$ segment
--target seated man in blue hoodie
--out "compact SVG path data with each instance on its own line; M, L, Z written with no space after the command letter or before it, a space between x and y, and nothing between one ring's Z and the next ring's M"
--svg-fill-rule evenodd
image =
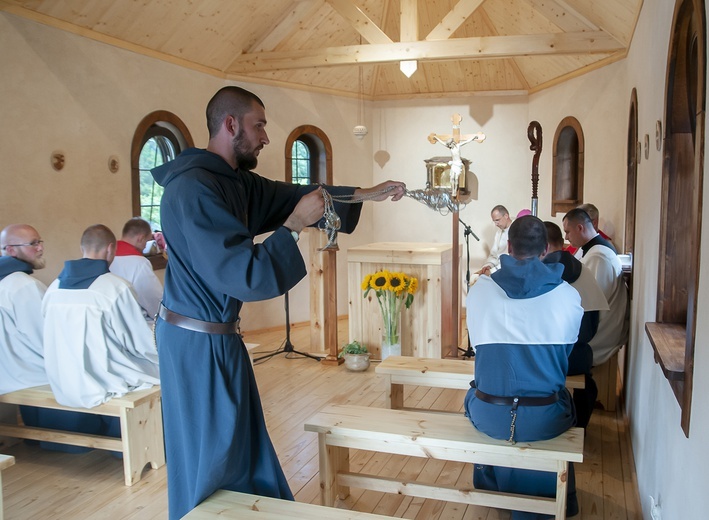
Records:
M73 407L91 408L130 391L147 388L159 383L158 357L151 330L145 320L130 283L109 272L109 265L115 256L116 237L105 225L93 225L86 229L81 240L82 259L67 261L59 277L48 288L43 301L44 327L44 351L48 378L56 399L61 404Z
M467 294L467 321L472 346L476 349L475 376L465 400L466 414L477 429L494 438L517 442L543 440L558 436L577 422L572 398L565 386L569 355L577 339L583 312L579 293L562 279L563 266L559 264L544 265L539 258L547 251L547 233L543 222L534 216L523 216L512 223L509 230L509 255L501 255L501 268L489 277L480 277ZM475 464L473 478L475 488L530 495L554 497L556 493L556 475L552 473ZM567 517L578 513L573 466L569 467ZM514 520L552 517L514 511L511 516Z

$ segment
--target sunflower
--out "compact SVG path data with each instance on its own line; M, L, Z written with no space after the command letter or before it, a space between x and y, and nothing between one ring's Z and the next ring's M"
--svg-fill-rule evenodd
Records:
M371 277L370 284L372 288L378 291L385 290L390 290L390 285L391 273L387 271L381 271L376 273Z
M416 277L412 277L408 280L409 284L408 282L407 292L412 295L415 294L418 289L418 280Z
M405 290L406 286L406 278L404 273L391 273L391 276L389 282L391 289L394 293L398 295Z
M361 287L362 290L366 290L370 288L370 282L373 276L372 274L367 274L364 278L362 282Z

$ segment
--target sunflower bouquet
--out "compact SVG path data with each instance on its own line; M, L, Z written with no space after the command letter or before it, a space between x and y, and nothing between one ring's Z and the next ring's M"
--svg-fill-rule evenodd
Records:
M384 324L383 333L383 340L390 345L400 344L400 333L399 329L400 315L403 307L409 308L413 302L414 296L418 288L418 279L403 273L383 270L375 273L366 275L362 283L363 297L368 297L370 290L375 292L381 310Z

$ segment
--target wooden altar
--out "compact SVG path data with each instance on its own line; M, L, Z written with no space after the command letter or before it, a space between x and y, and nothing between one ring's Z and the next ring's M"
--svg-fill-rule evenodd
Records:
M455 337L454 328L460 313L460 299L454 291L461 291L453 283L453 248L451 244L431 243L387 242L369 244L348 249L349 341L357 340L366 345L375 359L380 359L382 316L373 291L365 300L361 286L364 276L382 270L401 272L419 279L419 287L410 308L402 310L401 323L402 355L432 358L442 358L449 354ZM458 259L462 250L459 246Z

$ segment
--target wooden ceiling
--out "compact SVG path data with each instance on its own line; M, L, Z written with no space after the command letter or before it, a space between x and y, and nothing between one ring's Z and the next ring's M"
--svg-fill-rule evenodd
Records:
M1 10L92 39L228 79L292 87L349 96L363 95L370 100L460 96L475 93L520 93L537 91L626 57L643 0L62 0L0 0ZM418 69L409 79L399 70L401 60L417 60Z

